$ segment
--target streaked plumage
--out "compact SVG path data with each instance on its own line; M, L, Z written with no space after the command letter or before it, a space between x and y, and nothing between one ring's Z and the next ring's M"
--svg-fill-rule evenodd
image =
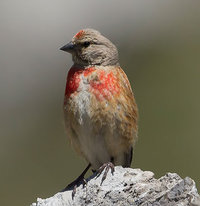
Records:
M121 165L126 167L130 167L132 156L132 148L137 138L137 107L130 84L126 75L119 65L118 58L118 53L116 47L107 39L98 32L91 29L85 29L76 34L73 38L70 46L64 47L62 49L72 53L74 64L68 73L64 103L64 115L67 135L76 151L85 158L87 162L91 164L93 169L96 170L104 163L111 161L116 165Z

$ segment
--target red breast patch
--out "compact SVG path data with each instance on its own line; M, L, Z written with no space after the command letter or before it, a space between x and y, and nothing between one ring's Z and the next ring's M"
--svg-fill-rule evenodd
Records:
M72 67L69 71L68 73L66 87L65 92L65 96L69 97L72 93L76 92L79 86L80 82L81 78L80 80L80 76L82 73L85 77L89 75L94 71L95 71L94 67L88 68L87 69L81 68Z
M120 90L119 84L116 77L114 75L112 71L108 73L102 70L100 70L98 75L99 79L98 81L94 80L93 79L90 83L91 87L91 92L95 95L98 100L109 99L113 95L119 94Z
M79 76L83 74L86 78L90 76L95 70L96 72L94 76L94 77L89 80L90 86L90 92L95 95L98 100L108 99L112 97L112 95L120 94L120 90L119 83L112 71L107 73L103 70L96 70L95 67L91 67L86 69L82 68L80 68L72 67L69 71L68 73L66 86L65 95L66 97L70 97L71 94L76 92L78 90L81 79Z

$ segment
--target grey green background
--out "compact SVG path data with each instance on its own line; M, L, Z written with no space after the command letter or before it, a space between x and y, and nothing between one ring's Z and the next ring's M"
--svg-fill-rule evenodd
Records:
M200 1L173 0L163 1L144 0L132 1L103 0L99 1L89 0L82 1L64 0L20 0L16 1L6 0L0 0L0 7L0 161L0 205L28 205L35 201L37 197L47 198L58 191L80 174L86 164L83 160L74 153L69 144L64 129L62 109L64 91L67 72L72 64L71 56L66 53L59 51L59 48L69 41L76 32L83 28L90 27L98 30L110 39L117 45L120 53L120 64L127 74L133 88L139 109L140 118L139 125L139 139L136 145L132 167L154 171L156 178L168 172L176 172L182 177L189 176L195 180L200 190L200 166L199 162L200 152L199 148L200 142L200 36Z

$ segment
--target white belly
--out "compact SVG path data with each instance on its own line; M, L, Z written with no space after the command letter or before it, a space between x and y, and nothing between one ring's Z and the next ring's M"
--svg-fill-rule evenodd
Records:
M78 137L80 142L81 149L83 153L87 160L91 163L93 168L96 169L98 169L103 163L108 162L109 162L111 158L108 152L105 141L104 136L101 136L103 135L97 133L95 134L92 129L92 124L91 126L90 121L86 121L84 124L84 127L81 128L79 132L80 132Z
M97 131L93 128L95 128L95 123L91 121L91 116L90 112L91 108L90 101L90 96L91 94L87 91L86 90L80 92L74 96L73 100L74 112L73 110L75 120L71 125L76 134L75 138L72 134L70 138L74 146L79 149L87 161L92 164L93 169L98 169L103 163L108 162L109 162L111 158L108 152L105 140L105 131L101 129ZM67 127L70 127L70 123L72 120L68 118L68 114L66 111L65 115L65 119L67 123ZM71 102L68 106L72 105L72 103ZM66 128L67 132L69 128ZM67 109L64 110L67 111Z

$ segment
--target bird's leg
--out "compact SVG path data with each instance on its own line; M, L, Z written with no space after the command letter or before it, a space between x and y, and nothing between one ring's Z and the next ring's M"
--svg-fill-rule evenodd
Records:
M85 181L84 177L88 170L91 166L90 162L88 165L81 174L78 178L64 188L61 192L62 192L73 189L72 194L72 200L74 197L76 192L76 188L81 184L83 184L84 187L86 183L86 179Z
M103 182L106 178L107 174L110 168L111 170L112 176L113 174L115 169L114 168L114 164L111 162L107 162L109 163L105 163L98 169L97 173L98 175L96 176L99 176L103 171L105 169L101 182L101 186Z

